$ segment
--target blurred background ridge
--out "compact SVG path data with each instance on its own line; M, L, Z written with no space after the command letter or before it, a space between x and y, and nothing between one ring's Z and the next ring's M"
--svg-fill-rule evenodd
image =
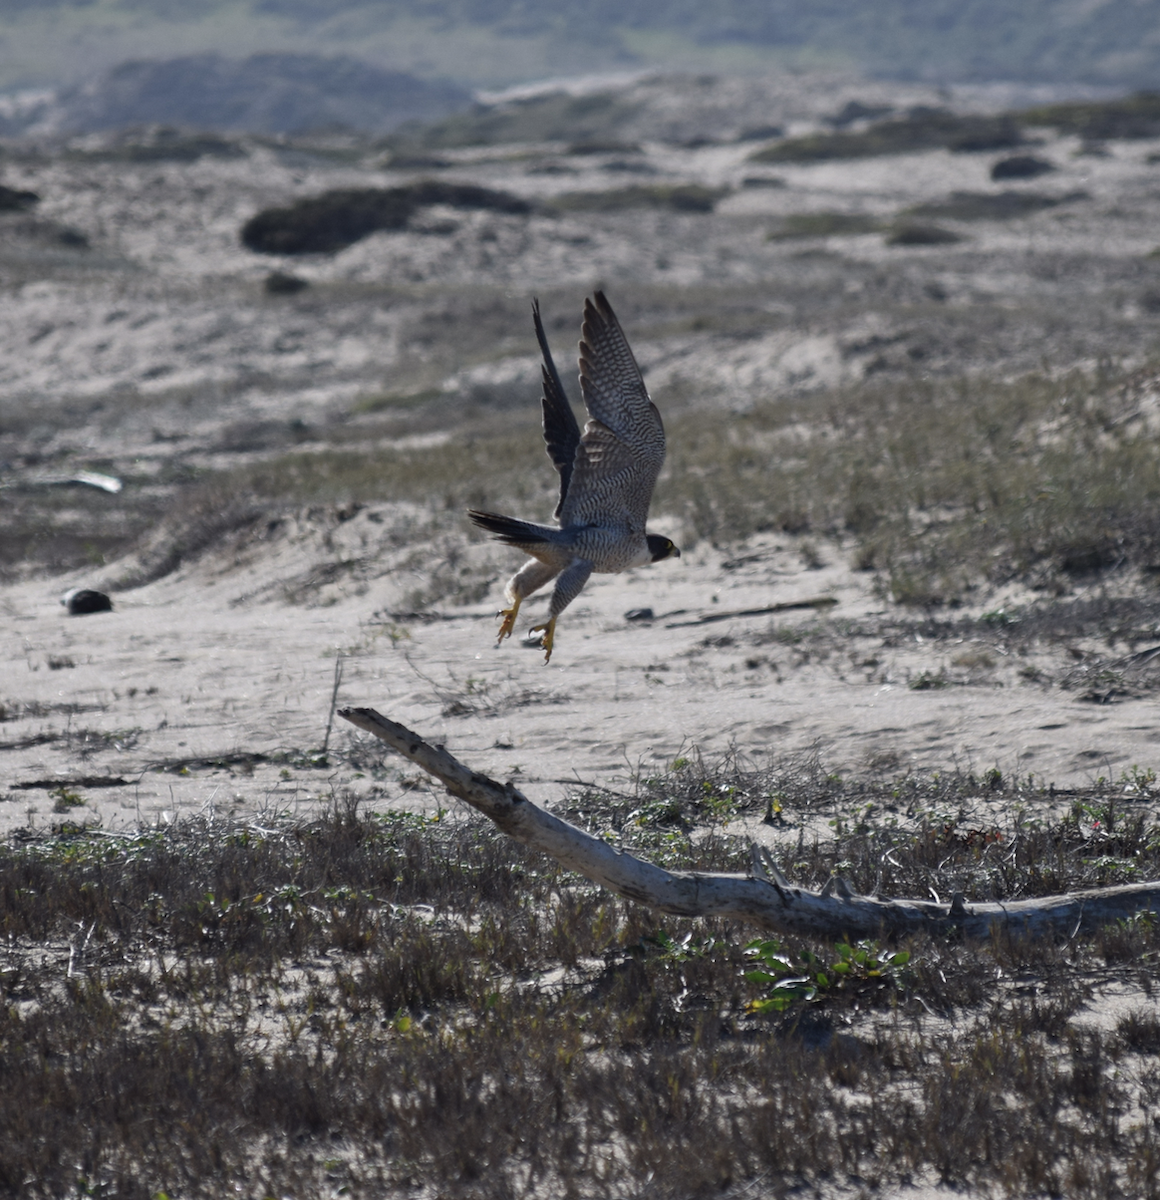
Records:
M1095 5L1074 0L1030 0L1015 7L992 0L872 0L856 5L825 2L804 6L794 0L722 0L708 7L683 0L572 0L532 5L516 0L427 0L189 0L4 0L0 5L0 132L80 132L157 121L211 129L293 133L338 126L365 131L387 131L406 119L437 116L468 103L468 89L502 89L540 79L641 71L712 71L731 75L818 69L895 80L958 84L1010 80L1070 89L1147 89L1160 83L1160 7L1121 0Z

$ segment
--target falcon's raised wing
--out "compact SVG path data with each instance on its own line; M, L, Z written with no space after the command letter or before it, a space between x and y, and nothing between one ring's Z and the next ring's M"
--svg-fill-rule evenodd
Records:
M536 334L543 357L542 369L543 391L542 399L543 433L548 453L560 476L560 495L554 515L559 520L569 491L577 449L581 439L580 429L555 367L541 319L538 300L533 300L533 312Z
M585 303L580 350L580 375L582 391L589 417L576 452L572 476L560 514L561 525L591 524L623 524L635 532L643 533L652 492L665 456L665 435L660 415L649 396L640 371L617 318L603 293L599 292Z

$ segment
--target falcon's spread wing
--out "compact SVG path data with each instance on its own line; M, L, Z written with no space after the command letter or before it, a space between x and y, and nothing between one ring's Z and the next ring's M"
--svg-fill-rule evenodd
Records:
M533 300L533 314L536 333L543 357L542 370L543 388L542 405L544 438L548 453L560 476L561 485L560 496L554 515L558 520L563 509L568 493L578 446L581 439L580 429L557 372L549 347L541 319L538 300Z
M641 373L614 312L602 292L597 292L592 300L586 300L580 347L580 379L589 419L577 448L572 475L560 513L561 525L623 524L633 531L643 533L652 492L664 459L665 439L661 418L645 387Z

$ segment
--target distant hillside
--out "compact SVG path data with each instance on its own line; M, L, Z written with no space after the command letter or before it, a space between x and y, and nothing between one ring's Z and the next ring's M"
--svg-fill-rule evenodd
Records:
M715 0L711 5L699 0L545 0L535 5L522 0L389 0L369 6L364 0L260 0L261 10L321 23L341 12L376 12L380 20L417 16L449 25L479 25L514 36L544 35L595 46L630 57L649 55L649 35L670 34L707 48L731 43L845 59L875 74L954 81L1003 79L1100 82L1140 86L1160 84L1160 6L1138 0L1022 0L1017 5L1001 0L817 0Z
M493 86L556 75L639 67L690 70L759 70L765 65L842 68L890 78L950 82L1010 80L1114 86L1125 90L1160 86L1160 5L1141 0L894 0L713 0L540 0L245 0L0 0L0 89L79 83L125 60L158 60L211 52L242 58L258 52L341 54L429 79L456 79L468 85Z
M470 104L470 92L449 83L429 83L405 73L385 71L345 56L331 58L302 54L265 54L237 60L207 54L165 61L124 63L92 83L68 89L25 116L24 126L57 132L94 131L157 123L223 131L238 130L266 133L302 133L323 129L344 128L370 132L387 132L405 121L438 117ZM16 121L9 121L9 132L16 132Z

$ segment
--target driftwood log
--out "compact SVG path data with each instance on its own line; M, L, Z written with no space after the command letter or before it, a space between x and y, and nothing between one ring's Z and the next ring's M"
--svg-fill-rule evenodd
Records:
M1017 937L1064 937L1090 931L1146 910L1160 913L1160 881L1010 902L967 903L956 893L948 906L926 901L857 895L841 877L835 877L819 892L792 886L763 847L753 846L751 872L747 875L667 871L622 851L537 807L515 788L473 771L446 751L370 708L340 709L340 717L369 732L441 782L451 794L480 811L512 838L557 860L561 865L624 897L664 913L685 917L714 916L747 920L775 932L831 938L896 937L921 930L958 933L981 940L997 932Z

